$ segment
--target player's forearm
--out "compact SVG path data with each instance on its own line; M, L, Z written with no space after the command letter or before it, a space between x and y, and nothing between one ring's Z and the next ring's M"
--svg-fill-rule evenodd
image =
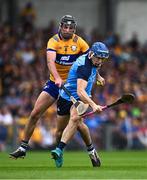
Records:
M98 71L97 69L97 78L100 78L101 76Z
M81 100L82 101L87 104L89 104L91 107L96 104L94 103L96 102L92 101L92 100L88 95L85 90L80 88L77 92L79 97Z
M53 75L54 79L56 79L60 78L59 72L58 74L55 64L55 62L53 61L48 61L47 64L49 70L52 75Z
M97 80L98 80L102 81L100 80L104 78L99 74L99 73L97 70Z
M85 90L87 86L87 81L86 81L82 79L78 79L77 82L77 93L79 97L84 103L88 104L92 107L96 105L89 96Z

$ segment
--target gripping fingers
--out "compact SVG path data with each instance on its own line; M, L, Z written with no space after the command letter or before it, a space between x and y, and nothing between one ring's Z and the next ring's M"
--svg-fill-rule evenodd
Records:
M99 86L103 86L103 84L99 81L98 81L95 83Z

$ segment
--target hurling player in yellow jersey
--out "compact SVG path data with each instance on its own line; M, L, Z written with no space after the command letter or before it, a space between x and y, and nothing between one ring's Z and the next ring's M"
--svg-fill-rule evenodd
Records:
M28 145L30 139L36 126L37 122L41 116L57 99L59 94L59 89L63 83L66 79L70 68L73 63L80 55L88 53L89 49L88 45L82 38L75 34L76 28L76 23L75 18L69 15L66 15L62 17L59 28L58 33L51 38L48 42L47 47L47 64L50 74L50 76L38 98L30 115L29 120L27 124L25 129L24 138L21 143L20 147L15 151L9 154L11 157L16 159L26 156L26 152L29 146ZM83 125L78 127L78 129L87 147L88 152L93 147L88 127L83 123ZM63 131L67 125L69 120L66 115L65 118L58 118L57 125L56 139L58 143ZM94 166L101 166L97 162ZM93 159L91 159L91 160L93 164Z

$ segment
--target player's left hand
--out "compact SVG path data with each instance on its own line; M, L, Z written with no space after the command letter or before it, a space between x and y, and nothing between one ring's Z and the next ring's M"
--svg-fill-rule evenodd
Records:
M103 77L99 76L98 75L96 84L99 85L104 86L105 84L105 79Z
M55 80L55 84L60 88L63 83L63 80L60 78L56 78Z

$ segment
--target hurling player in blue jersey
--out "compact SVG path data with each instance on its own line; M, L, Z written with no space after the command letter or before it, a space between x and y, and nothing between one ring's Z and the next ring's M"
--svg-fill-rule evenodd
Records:
M98 113L102 111L102 106L98 105L90 98L91 96L91 92L93 84L98 73L98 70L104 62L108 60L109 55L109 51L105 44L101 42L97 42L92 45L91 49L88 53L88 54L80 56L74 63L71 68L69 72L68 77L64 86L66 87L66 88L71 94L73 96L78 100L80 100L91 107L94 112L98 112ZM69 118L69 121L67 125L62 134L61 140L56 148L50 152L52 156L55 161L56 167L61 167L63 163L63 151L68 142L69 142L78 129L79 127L83 127L86 126L83 121L83 120L78 114L76 109L72 104L69 97L64 90L60 90L60 96L57 103L57 113L58 115L57 120L62 122L62 119ZM85 136L83 134L83 139L87 139L89 141L89 145L87 149L92 162L93 166L97 166L97 167L101 165L100 159L96 151L93 146L90 135L90 133L88 138L86 133Z

